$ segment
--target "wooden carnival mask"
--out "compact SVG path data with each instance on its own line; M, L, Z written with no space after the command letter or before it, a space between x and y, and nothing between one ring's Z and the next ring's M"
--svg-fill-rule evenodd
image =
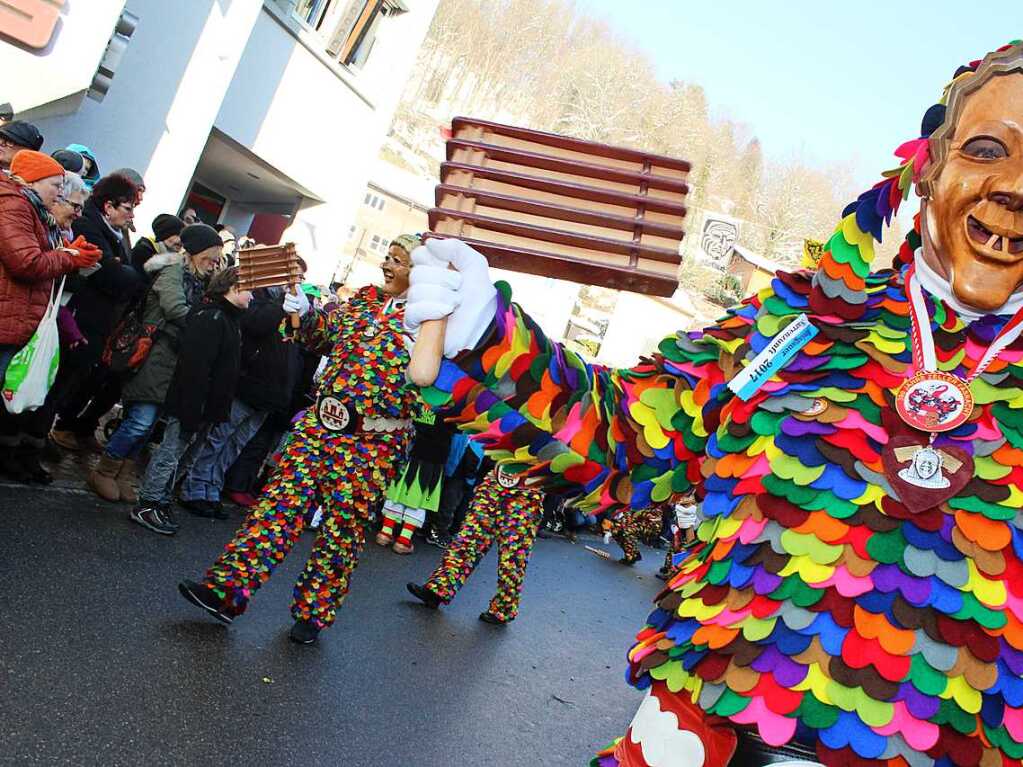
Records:
M950 86L946 120L931 138L932 164L921 183L924 257L933 268L948 279L957 300L977 309L991 311L1003 306L1013 293L1023 288L1023 49L1016 45L1005 57L992 56L974 73L959 78Z

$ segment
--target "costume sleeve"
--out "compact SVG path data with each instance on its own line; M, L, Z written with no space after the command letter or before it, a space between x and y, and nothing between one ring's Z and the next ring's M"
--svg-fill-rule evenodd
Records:
M476 348L442 364L437 382L423 393L427 401L464 430L474 432L492 458L527 465L530 477L542 476L545 490L576 495L575 505L586 510L612 510L628 506L641 507L666 500L672 493L687 491L700 480L700 461L709 433L717 427L718 409L729 399L722 364L742 342L737 333L719 332L680 333L661 342L658 352L629 369L616 370L589 363L550 339L522 309L511 301L508 285L498 282L499 302L495 320Z
M328 356L336 345L338 341L341 328L341 316L344 312L347 304L338 306L327 311L311 307L302 319L299 329L294 332L294 338L311 352L323 356ZM281 324L282 332L287 335L291 331L289 315L285 317Z

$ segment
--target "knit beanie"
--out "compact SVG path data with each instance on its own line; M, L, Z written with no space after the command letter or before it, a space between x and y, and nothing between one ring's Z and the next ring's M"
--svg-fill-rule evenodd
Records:
M173 236L181 234L185 226L182 220L173 214L159 214L152 222L152 229L154 234L154 238L158 241L163 241Z
M390 245L400 247L410 255L414 249L422 245L421 237L413 234L402 234L391 241Z
M183 227L180 234L183 247L190 255L195 255L211 247L221 248L223 244L219 235L215 229L207 224L198 223Z
M79 174L83 171L85 163L83 156L76 151L64 149L60 149L52 152L51 157L57 161L66 171Z
M45 178L57 176L63 177L65 170L61 164L46 154L31 150L21 150L15 154L12 160L10 170L11 174L20 178L28 184Z

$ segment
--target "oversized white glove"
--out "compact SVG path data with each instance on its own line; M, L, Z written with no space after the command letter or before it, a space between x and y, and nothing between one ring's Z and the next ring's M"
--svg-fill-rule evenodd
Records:
M497 305L497 292L490 278L487 262L483 255L457 239L430 239L412 253L413 267L411 271L409 292L405 312L405 326L411 333L415 334L423 321L447 318L444 351L445 357L452 358L463 350L475 347L495 316ZM454 265L456 272L449 269L448 264Z
M307 295L300 288L296 294L286 293L283 300L282 306L285 312L289 314L297 314L301 317L309 311L310 305Z

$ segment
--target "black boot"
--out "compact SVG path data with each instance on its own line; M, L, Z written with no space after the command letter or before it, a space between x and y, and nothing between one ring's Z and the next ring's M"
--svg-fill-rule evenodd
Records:
M411 582L406 584L406 589L426 606L431 609L437 609L441 603L440 598L435 593L424 586Z
M20 454L19 458L22 466L30 481L35 484L50 485L53 481L53 476L40 462L42 452L42 448L31 447L23 444L20 450Z
M5 446L0 449L0 475L12 481L20 483L27 484L31 482L31 474L27 472L21 460L20 456L21 446L15 447Z
M307 645L315 643L321 630L316 624L310 621L296 620L289 634L289 639L294 642L300 644Z

